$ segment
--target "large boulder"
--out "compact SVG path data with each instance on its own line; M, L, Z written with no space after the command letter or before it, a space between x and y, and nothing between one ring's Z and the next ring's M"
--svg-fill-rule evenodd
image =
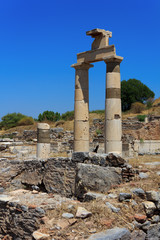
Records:
M120 228L116 227L112 229L110 229L108 230L103 232L97 233L93 235L92 235L87 239L89 240L129 240L131 239L131 235L128 229L124 228Z
M114 185L120 184L122 180L121 173L121 168L107 167L102 167L97 165L89 164L78 163L77 165L76 176L76 196L80 199L82 199L84 194L89 191L97 191L103 193L107 192L110 188Z

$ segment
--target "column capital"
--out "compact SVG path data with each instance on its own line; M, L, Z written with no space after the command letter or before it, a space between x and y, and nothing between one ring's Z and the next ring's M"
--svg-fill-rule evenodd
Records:
M92 67L94 67L94 65L89 63L82 62L80 63L76 63L70 66L76 69L77 70L78 69L82 69L87 70Z
M111 55L107 57L103 58L104 62L107 63L121 63L123 59L123 57L119 56L118 56L114 54L115 55Z

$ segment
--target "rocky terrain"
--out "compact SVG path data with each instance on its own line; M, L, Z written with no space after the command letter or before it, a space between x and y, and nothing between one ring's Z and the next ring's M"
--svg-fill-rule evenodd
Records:
M66 239L70 240L75 239L138 239L160 239L160 223L159 210L160 194L159 190L160 170L160 158L157 156L142 156L135 159L131 159L128 163L123 159L113 155L88 154L82 153L78 155L73 155L72 159L61 158L50 159L44 162L33 161L20 161L1 159L0 163L1 167L0 208L0 239L46 239L51 240ZM105 173L103 178L103 171L107 171ZM129 164L133 165L133 169Z
M36 126L26 127L20 127L0 133L0 239L7 240L35 239L58 240L62 239L71 240L81 240L85 239L96 240L105 239L116 240L120 239L129 240L156 240L160 239L160 192L159 188L160 178L160 156L158 151L151 155L145 155L140 153L134 157L125 159L112 154L107 155L102 153L104 140L104 120L102 115L95 115L90 121L90 153L72 153L73 145L73 122L68 123L68 129L65 122L57 123L57 125L52 126L50 135L51 141L51 155L49 159L38 161L36 158L36 151L37 137ZM160 135L160 125L159 118L153 119L147 123L139 122L134 116L123 119L123 142L131 145L138 140L158 140ZM98 144L99 146L98 153L92 152Z

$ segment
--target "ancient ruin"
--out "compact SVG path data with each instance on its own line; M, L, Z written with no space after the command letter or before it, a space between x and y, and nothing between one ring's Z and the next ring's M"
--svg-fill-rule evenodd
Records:
M109 39L112 35L111 32L100 29L94 29L85 33L94 38L95 38L92 44L92 50L84 52L77 54L77 62L71 66L76 69L75 80L75 111L74 134L74 152L89 152L89 113L88 74L88 70L93 67L92 63L100 61L104 61L107 67L106 76L106 94L105 107L106 111L105 118L105 153L113 152L122 155L122 134L121 111L121 95L120 72L120 64L123 58L116 55L116 53L114 45L109 46Z
M40 159L45 159L49 158L50 150L50 126L46 123L38 123L37 128L37 158Z
M109 38L113 36L111 32L99 29L94 29L86 33L95 39L92 45L92 50L77 55L77 63L71 66L76 69L75 88L75 108L74 131L63 128L58 121L53 127L46 123L37 123L33 129L14 129L13 132L7 131L0 134L0 240L82 240L86 239L91 240L109 239L116 240L160 240L160 193L159 189L160 173L160 163L158 154L160 154L160 142L159 138L160 130L160 116L151 116L144 122L140 122L137 117L129 117L122 121L121 116L120 64L123 58L116 55L114 45L109 46ZM106 83L105 118L93 118L89 127L88 70L93 67L92 62L103 61L107 64ZM95 142L99 145L98 153L94 152ZM149 156L143 158L144 153ZM98 128L100 133L95 133Z

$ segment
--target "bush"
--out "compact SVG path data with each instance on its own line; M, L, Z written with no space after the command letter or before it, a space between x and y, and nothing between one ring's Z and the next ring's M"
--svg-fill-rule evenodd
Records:
M139 121L144 122L146 117L146 115L137 115L138 122Z
M23 126L32 125L34 124L34 121L32 117L25 117L21 119L18 123L19 126Z
M74 119L74 111L67 111L67 112L61 115L61 119L65 121L69 121Z
M96 131L96 135L102 134L102 130L101 129L97 129Z
M5 130L10 128L15 127L17 126L19 121L23 118L26 117L26 116L20 113L10 113L12 114L8 114L2 117L2 121L0 123L0 129L4 128Z
M134 113L140 113L145 109L145 105L144 104L139 102L134 102L136 103L132 103L131 107L131 111Z
M45 111L41 114L40 113L38 117L38 121L40 121L41 122L46 120L50 121L55 122L59 120L60 120L61 116L60 117L60 113L56 112L55 114L53 111Z

